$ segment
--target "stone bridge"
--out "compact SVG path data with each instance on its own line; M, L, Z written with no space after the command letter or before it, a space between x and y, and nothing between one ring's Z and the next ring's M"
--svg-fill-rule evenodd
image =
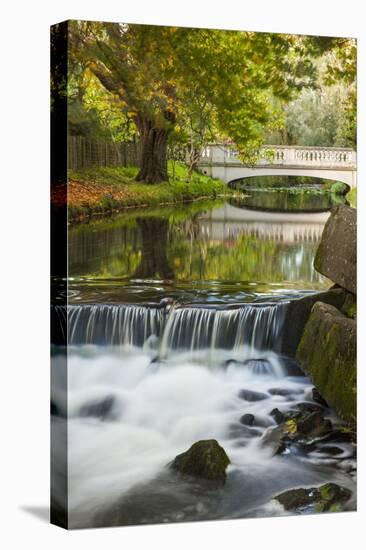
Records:
M212 177L221 179L227 183L240 179L252 176L271 175L308 176L341 181L347 184L352 188L356 186L357 175L356 158L356 152L348 148L317 147L266 145L262 147L258 162L253 166L244 164L233 147L220 144L213 144L204 148L198 166L202 172Z

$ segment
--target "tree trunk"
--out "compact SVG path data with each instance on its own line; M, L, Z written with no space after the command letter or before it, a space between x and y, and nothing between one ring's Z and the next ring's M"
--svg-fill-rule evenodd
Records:
M141 160L141 165L140 170L136 178L139 181L143 181L147 183L158 183L164 181L168 181L167 156L167 148L168 138L170 130L168 129L156 128L152 122L147 120L143 120L138 125L140 131L140 135L142 147Z

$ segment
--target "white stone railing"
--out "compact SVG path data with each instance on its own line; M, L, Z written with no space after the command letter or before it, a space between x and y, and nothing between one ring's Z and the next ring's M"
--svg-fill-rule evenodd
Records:
M262 166L308 166L314 168L319 167L356 169L356 152L351 149L346 148L289 146L274 146L266 145L262 147L260 156L257 165ZM216 144L205 147L201 155L201 162L205 163L232 164L243 164L234 148L230 146Z

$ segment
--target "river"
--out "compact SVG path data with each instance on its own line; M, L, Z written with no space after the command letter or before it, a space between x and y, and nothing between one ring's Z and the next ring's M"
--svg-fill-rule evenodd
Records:
M65 412L62 394L62 350L54 345L53 423L62 425L61 418L68 414L69 527L81 527L282 515L286 512L272 496L293 487L316 486L331 480L354 491L355 458L351 442L333 437L315 442L311 447L296 445L274 456L272 447L265 443L265 435L275 423L271 412L275 407L285 411L312 400L312 382L295 368L294 361L281 355L282 329L288 302L328 288L332 284L313 269L313 259L331 205L322 200L284 206L284 195L262 195L248 199L202 202L176 208L144 209L69 227L68 404ZM199 439L217 439L231 459L226 483L221 489L178 477L166 466ZM255 415L255 425L248 427L239 421L245 413ZM332 410L326 409L335 429L343 426ZM243 390L257 396L261 399L243 398ZM63 308L55 308L60 319L65 319Z

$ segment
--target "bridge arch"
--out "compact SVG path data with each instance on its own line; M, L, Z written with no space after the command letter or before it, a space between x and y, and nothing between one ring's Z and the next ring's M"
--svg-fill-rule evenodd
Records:
M330 148L274 146L263 146L263 153L271 151L271 157L269 161L264 154L255 166L249 167L243 164L234 150L230 147L218 145L212 145L205 148L198 164L199 169L204 173L212 177L220 179L227 183L247 177L271 175L298 176L305 176L342 181L352 188L356 186L357 181L356 160L356 153L350 149Z

